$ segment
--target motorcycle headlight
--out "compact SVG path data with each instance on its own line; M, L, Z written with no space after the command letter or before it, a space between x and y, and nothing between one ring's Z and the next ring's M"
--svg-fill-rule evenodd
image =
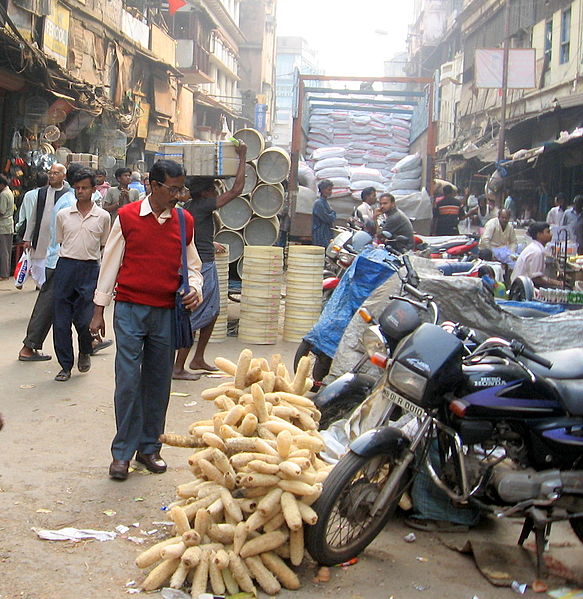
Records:
M370 358L375 353L386 354L387 350L384 338L380 330L379 325L374 325L367 328L364 332L362 338L362 343L366 352Z
M421 401L424 395L427 384L427 379L423 376L410 370L410 369L395 361L392 365L389 375L389 384L404 395L417 401Z

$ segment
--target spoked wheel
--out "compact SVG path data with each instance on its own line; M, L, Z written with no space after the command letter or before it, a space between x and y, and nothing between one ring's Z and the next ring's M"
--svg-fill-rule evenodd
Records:
M308 526L306 532L306 547L313 559L322 564L329 566L347 561L357 555L372 542L393 513L410 477L409 470L402 476L393 495L374 517L370 510L396 462L396 456L386 455L379 455L371 457L362 457L350 452L341 459L325 481L322 494L313 507L318 515L317 525Z

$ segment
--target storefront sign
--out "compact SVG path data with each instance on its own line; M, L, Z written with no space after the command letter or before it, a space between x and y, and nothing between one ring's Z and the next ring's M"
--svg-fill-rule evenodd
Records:
M69 33L70 11L65 8L57 2L53 2L52 7L51 14L45 17L43 36L43 51L49 56L58 62L63 68L67 68L68 41Z
M267 104L257 103L255 106L255 128L259 131L263 133L266 129L266 122Z

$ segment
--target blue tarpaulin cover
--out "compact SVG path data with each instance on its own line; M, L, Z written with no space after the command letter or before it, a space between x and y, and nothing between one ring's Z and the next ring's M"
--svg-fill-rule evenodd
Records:
M334 356L345 329L352 317L370 293L395 273L395 268L383 261L392 258L386 250L372 247L366 249L356 258L343 277L325 307L318 321L311 330L304 338L312 344L316 350L323 352L330 357Z
M550 314L559 314L565 311L566 307L560 304L553 304L536 301L526 301L504 300L497 300L496 303L501 306L512 306L524 308L531 308Z

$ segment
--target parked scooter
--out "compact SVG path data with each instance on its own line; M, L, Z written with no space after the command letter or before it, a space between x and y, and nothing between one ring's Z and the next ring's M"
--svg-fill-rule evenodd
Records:
M318 515L318 523L306 530L306 547L315 560L325 565L345 562L360 553L376 536L394 512L403 493L408 490L421 467L426 469L432 481L456 503L469 504L499 517L520 516L526 518L518 543L523 544L531 531L535 531L539 575L543 566L542 553L551 524L556 521L569 521L576 535L583 540L583 349L573 349L537 354L530 351L521 343L494 337L486 340L468 355L464 341L473 336L471 330L458 326L442 327L424 322L401 340L391 358L385 354L386 380L383 395L390 407L380 426L361 435L329 474L320 497L313 506ZM369 353L380 364L379 346L369 346ZM401 427L406 420L413 425L409 436ZM431 460L432 448L437 449L438 465ZM393 419L404 413L397 427Z
M444 258L449 259L456 258L461 260L469 258L473 256L477 257L479 240L478 236L467 234L462 235L446 236L427 236L415 235L414 239L415 243L415 250L430 258Z

